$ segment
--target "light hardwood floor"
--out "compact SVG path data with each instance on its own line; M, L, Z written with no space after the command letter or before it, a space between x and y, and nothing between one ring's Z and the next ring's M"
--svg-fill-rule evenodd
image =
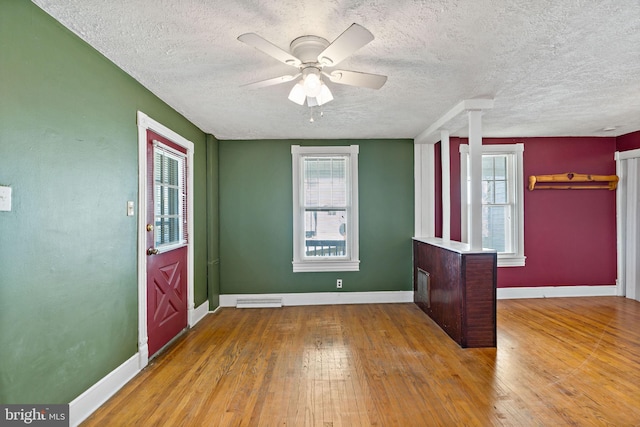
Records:
M640 426L640 303L618 297L528 299L498 301L498 349L462 349L413 304L388 304L291 307L276 309L221 309L209 315L154 361L83 424L87 426L434 426Z

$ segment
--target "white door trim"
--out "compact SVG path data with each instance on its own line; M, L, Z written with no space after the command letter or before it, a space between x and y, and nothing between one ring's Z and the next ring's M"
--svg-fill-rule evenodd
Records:
M184 148L187 152L188 171L187 182L188 187L187 200L188 215L187 292L188 326L193 326L194 312L194 254L193 205L193 168L194 144L168 128L138 110L137 114L139 171L138 182L138 246L137 252L138 256L138 320L139 336L138 340L139 360L139 368L141 369L147 365L149 357L148 351L147 308L146 287L147 283L146 264L147 257L146 252L146 217L145 212L147 205L147 161L146 157L147 129L157 133Z
M616 173L619 178L618 186L616 192L616 218L617 240L617 296L623 296L640 301L640 284L638 284L638 271L637 260L638 254L637 229L638 225L637 214L638 199L637 178L638 170L637 161L640 157L640 148L621 152L616 151L614 157L616 164ZM629 221L634 217L636 221Z

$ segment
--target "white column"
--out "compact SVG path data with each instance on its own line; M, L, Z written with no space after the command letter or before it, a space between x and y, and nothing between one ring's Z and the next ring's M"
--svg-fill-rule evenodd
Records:
M442 236L443 240L450 240L451 209L450 188L450 146L449 131L445 130L441 130L441 156L442 168L441 166L442 180Z
M469 224L469 244L471 250L482 250L482 203L481 199L482 193L482 141L481 110L468 110L469 128L469 160L470 182L470 201Z
M414 233L416 237L433 237L435 233L434 209L435 205L434 164L434 146L431 144L424 144L414 143L414 200L415 206Z

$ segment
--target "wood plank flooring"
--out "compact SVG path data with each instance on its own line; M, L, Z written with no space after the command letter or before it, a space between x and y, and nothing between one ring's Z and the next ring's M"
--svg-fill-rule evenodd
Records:
M82 424L88 426L521 426L640 426L640 302L617 297L498 300L498 349L462 349L413 304L390 304L286 307L278 309L222 309L206 317Z

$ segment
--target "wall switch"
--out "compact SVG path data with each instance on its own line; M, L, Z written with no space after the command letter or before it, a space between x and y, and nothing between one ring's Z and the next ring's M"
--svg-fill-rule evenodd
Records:
M134 216L135 212L134 211L134 202L132 201L128 201L127 204L127 216Z
M12 205L12 188L7 186L0 186L0 211L12 211L11 203Z
M338 289L341 289L342 287L342 279L337 279L337 280L336 284Z

